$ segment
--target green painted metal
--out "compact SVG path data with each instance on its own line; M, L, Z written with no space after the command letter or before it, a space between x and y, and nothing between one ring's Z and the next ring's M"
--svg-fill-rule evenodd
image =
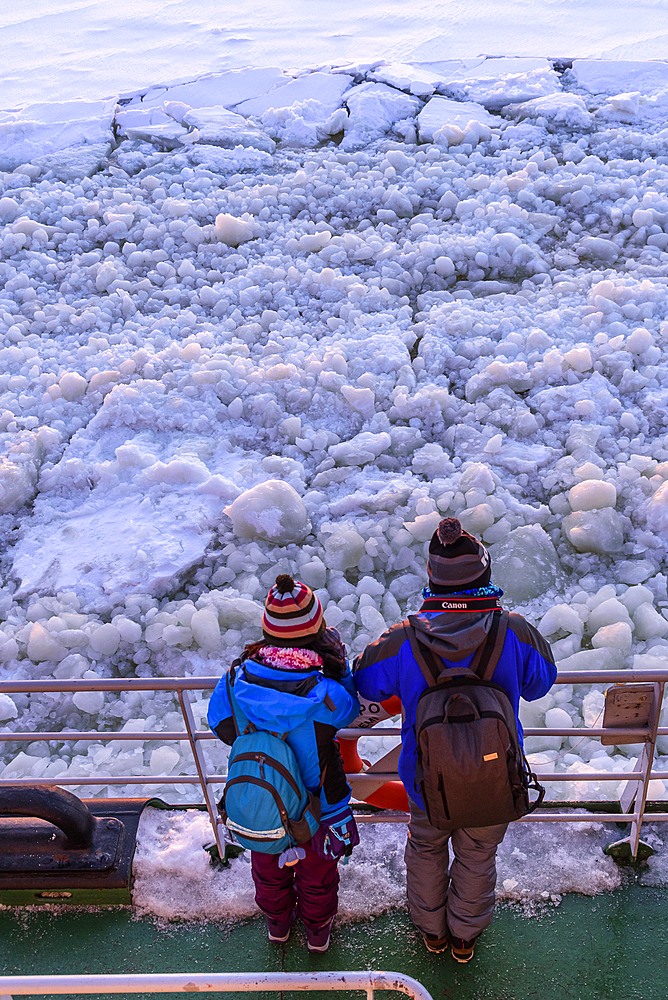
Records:
M130 905L132 901L131 891L127 886L123 888L98 889L90 888L69 888L55 889L51 887L9 890L0 889L0 905L12 907L41 906L58 904L78 907L103 906L113 907Z
M303 933L297 929L285 947L269 944L261 918L233 926L222 923L161 924L153 919L138 919L131 909L84 911L55 906L52 912L21 909L0 911L0 968L5 975L28 974L243 971L391 968L420 980L436 1000L562 1000L663 1000L666 990L665 956L668 952L668 889L645 886L633 875L622 889L596 897L566 896L558 908L546 908L539 917L528 918L518 909L501 905L492 925L479 942L472 964L459 966L447 955L429 955L404 912L394 913L366 922L336 926L329 953L320 957L307 953ZM299 994L285 994L281 1000L299 1000ZM316 993L313 1000L326 1000L325 994Z

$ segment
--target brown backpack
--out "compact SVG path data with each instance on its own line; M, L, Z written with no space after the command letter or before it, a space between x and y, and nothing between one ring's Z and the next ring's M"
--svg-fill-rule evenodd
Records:
M515 714L506 690L490 680L503 649L508 623L508 611L494 611L494 620L486 641L475 653L470 667L446 667L442 659L420 641L415 629L409 624L406 629L413 653L429 685L418 699L415 722L418 762L416 777L430 824L441 830L489 826L511 822L533 811L543 800L545 791L529 768L519 743ZM529 788L539 793L535 802L530 801Z

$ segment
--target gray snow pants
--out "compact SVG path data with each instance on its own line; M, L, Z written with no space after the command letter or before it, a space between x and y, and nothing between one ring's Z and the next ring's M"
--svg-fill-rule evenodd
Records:
M491 923L495 899L496 867L496 849L505 835L507 824L446 832L441 831L430 824L424 811L411 801L405 860L407 871L407 893L411 917L414 923L423 933L439 938L446 935L446 925L454 936L469 940L480 934ZM454 857L449 870L449 841L451 845Z

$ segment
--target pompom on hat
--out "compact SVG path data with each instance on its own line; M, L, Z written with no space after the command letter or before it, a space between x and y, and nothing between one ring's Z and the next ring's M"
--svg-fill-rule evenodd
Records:
M286 574L280 574L269 591L262 620L262 627L265 638L269 639L275 646L297 647L306 645L323 631L325 627L323 608L318 598L309 587Z
M459 520L455 518L449 517L441 520L430 541L427 570L431 586L441 591L455 591L485 586L490 582L491 572L491 559L488 551L482 543L463 528Z

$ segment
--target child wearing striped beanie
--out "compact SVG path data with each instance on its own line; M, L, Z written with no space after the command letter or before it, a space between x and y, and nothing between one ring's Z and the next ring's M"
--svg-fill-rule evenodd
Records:
M336 629L326 627L321 601L307 585L282 573L268 592L262 620L263 638L246 646L239 659L232 664L235 701L255 729L281 735L292 750L306 788L320 805L320 826L309 840L299 845L298 862L282 862L280 855L251 850L252 875L256 890L256 902L267 918L269 941L285 943L297 916L304 924L309 952L327 952L332 924L338 905L338 861L347 859L360 837L349 804L351 792L335 737L337 730L351 724L360 709L343 643ZM208 715L209 726L224 743L233 744L238 733L225 674L212 694Z

